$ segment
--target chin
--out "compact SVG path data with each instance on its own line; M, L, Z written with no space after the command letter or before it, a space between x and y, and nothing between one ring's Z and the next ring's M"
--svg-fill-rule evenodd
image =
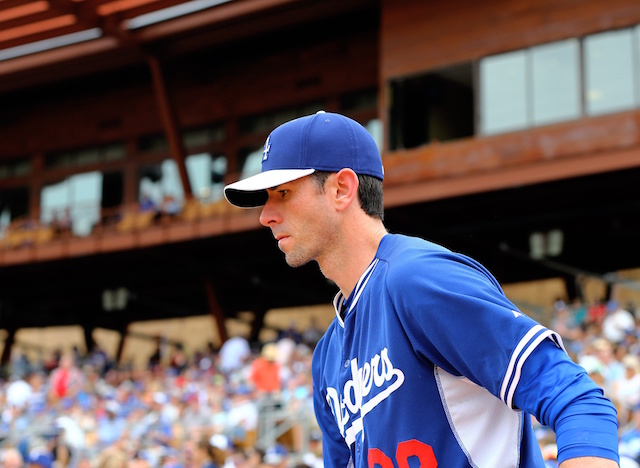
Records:
M287 264L291 267L295 268L303 266L310 262L310 259L303 259L294 257L290 255L285 255L285 260Z

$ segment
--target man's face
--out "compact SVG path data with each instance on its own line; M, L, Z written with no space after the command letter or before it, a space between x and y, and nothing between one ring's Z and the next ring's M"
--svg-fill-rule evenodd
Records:
M309 175L300 179L268 189L268 199L262 210L260 221L264 226L269 227L278 243L278 247L284 252L287 263L293 267L299 267L313 260L320 262L338 239L335 228L335 211L331 209L330 198L330 193L323 192Z

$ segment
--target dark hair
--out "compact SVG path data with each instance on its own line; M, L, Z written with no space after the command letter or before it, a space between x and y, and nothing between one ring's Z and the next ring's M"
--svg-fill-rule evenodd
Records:
M382 181L375 177L367 175L358 174L359 185L358 192L358 196L361 208L369 215L382 221L384 220L384 213L383 196ZM316 171L311 174L311 177L322 191L324 191L324 184L329 176L334 172Z

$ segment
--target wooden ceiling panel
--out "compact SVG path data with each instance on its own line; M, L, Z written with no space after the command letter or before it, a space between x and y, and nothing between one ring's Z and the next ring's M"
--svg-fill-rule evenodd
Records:
M105 70L120 63L112 52L120 52L129 61L143 62L150 49L160 60L174 57L176 53L185 53L222 42L230 42L300 21L311 20L344 11L354 10L374 4L377 0L246 0L0 0L0 92L26 87L27 82L34 84L32 75L40 77L35 81L46 82L48 76L60 69L66 69L71 74L76 75L100 62ZM132 23L132 19L181 5L185 7L172 17L150 15L150 21ZM26 79L23 75L38 70ZM61 36L85 32L67 38Z
M11 27L6 25L7 22L16 21L20 20L26 22L30 21L33 16L37 14L41 14L47 12L50 8L49 3L45 0L41 0L33 2L27 3L0 10L0 23L4 23L2 27ZM0 6L4 6L1 3Z
M61 15L61 13L56 11L52 11L48 3L43 2L47 4L47 9L33 14L17 17L4 21L0 21L0 32L13 31L17 31L17 37L24 36L27 35L20 32L21 29L27 31L34 25L51 20Z
M156 5L159 0L117 0L105 3L104 3L97 8L97 13L102 16L106 16L119 13L125 13L136 8L146 7L150 7L149 11L152 11L158 8Z
M18 26L10 28L4 28L0 29L0 47L5 48L33 42L79 30L76 26L77 18L71 14L65 15L58 15L42 19Z

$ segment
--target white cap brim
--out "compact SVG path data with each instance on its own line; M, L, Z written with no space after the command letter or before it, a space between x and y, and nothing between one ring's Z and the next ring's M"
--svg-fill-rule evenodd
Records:
M247 208L251 208L264 205L268 197L266 190L298 179L314 173L315 169L279 169L262 172L253 176L225 186L224 191L225 198L232 204L239 207Z

